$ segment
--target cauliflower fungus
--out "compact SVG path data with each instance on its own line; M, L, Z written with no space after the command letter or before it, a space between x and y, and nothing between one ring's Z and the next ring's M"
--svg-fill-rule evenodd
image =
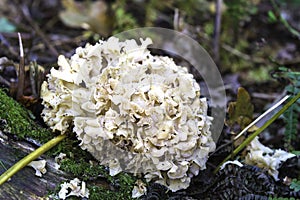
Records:
M88 44L85 48L80 47L76 49L76 53L69 59L61 55L58 59L59 69L52 68L47 81L43 83L41 96L45 107L42 114L44 121L54 130L64 133L71 127L81 142L80 147L90 152L101 164L109 167L111 175L115 175L122 171L137 173L143 173L147 181L151 180L166 186L173 191L187 188L192 177L198 174L199 170L204 169L209 153L215 149L215 144L211 136L210 127L212 118L207 115L207 103L205 98L200 98L200 88L192 74L188 73L186 68L176 65L171 58L152 55L146 47L153 42L149 38L140 40L140 45L134 40L119 41L116 37L112 37L105 41L101 41L93 46Z

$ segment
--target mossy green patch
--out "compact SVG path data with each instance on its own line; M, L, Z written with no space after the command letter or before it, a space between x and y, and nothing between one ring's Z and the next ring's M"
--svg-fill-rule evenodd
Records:
M103 166L99 165L94 166L87 162L82 158L77 159L77 160L69 158L66 159L64 159L61 164L61 168L62 170L73 174L74 176L79 177L82 179L80 180L87 181L96 178L100 175L107 178L105 170Z
M86 153L86 156L83 156L78 159L71 158L67 158L63 160L60 164L62 170L70 173L84 181L87 182L87 186L90 192L89 200L106 199L123 199L121 200L131 199L131 193L133 189L135 183L137 179L131 175L126 173L121 173L115 176L110 176L108 170L104 167L98 164L98 162L94 161L90 154L82 150L82 155ZM99 182L95 181L101 179L105 181L99 184Z
M19 104L6 94L4 90L0 89L0 119L2 122L0 126L0 130L4 131L4 132L16 135L18 138L22 139L27 138L31 138L39 141L40 142L44 143L53 138L53 134L48 130L37 125L34 121L31 113Z
M133 188L134 187L129 188L127 187L121 188L121 189L117 191L113 191L105 189L100 187L92 186L93 187L88 187L90 194L89 199L92 200L104 199L117 200L125 200L132 199L131 196L131 192Z

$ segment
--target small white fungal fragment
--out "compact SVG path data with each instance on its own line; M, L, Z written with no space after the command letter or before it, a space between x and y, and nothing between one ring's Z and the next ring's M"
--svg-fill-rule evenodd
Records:
M277 169L279 169L281 163L286 161L286 160L295 156L297 155L290 153L280 149L273 150L268 147L265 146L259 142L258 137L256 137L250 144L247 149L249 150L249 152L246 156L245 161L245 163L251 165L255 165L263 169L266 169L271 176L277 181L279 180L278 175L279 173Z
M45 174L47 171L45 167L46 167L46 160L40 160L38 161L34 161L30 162L27 166L33 167L36 170L35 175L37 176L42 177L42 174Z
M221 169L220 167L221 170L224 169L227 164L232 164L236 165L240 167L243 167L243 164L237 160L233 160L235 161L228 161L222 164Z
M65 182L61 184L61 189L58 194L59 198L61 199L65 199L70 196L84 197L88 198L89 196L89 191L86 187L86 184L83 180L82 182L77 178L74 179L69 182L70 183ZM71 191L68 191L68 189L71 189ZM81 182L81 187L80 185Z
M133 189L132 194L132 198L138 198L142 196L147 193L147 188L145 183L140 180L137 180L135 184L136 184Z
M62 153L59 154L59 155L55 157L55 164L54 168L58 170L60 167L59 163L66 157L66 154Z
M66 157L66 154L64 153L60 153L59 155L55 157L55 162L57 162L58 163Z

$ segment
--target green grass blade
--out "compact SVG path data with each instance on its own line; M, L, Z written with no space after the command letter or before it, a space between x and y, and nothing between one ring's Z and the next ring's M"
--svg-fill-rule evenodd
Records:
M299 93L295 96L275 114L274 115L271 119L266 122L263 126L258 129L251 135L240 145L229 155L220 163L214 171L214 173L217 173L223 164L230 159L234 158L238 153L242 150L257 136L262 132L271 124L282 114L291 106L300 98L300 93Z
M55 146L60 142L67 137L65 133L64 135L60 135L52 139L25 157L19 161L5 172L0 176L0 186L4 183L16 173L24 167L26 166L32 161L36 159L44 153L50 149Z

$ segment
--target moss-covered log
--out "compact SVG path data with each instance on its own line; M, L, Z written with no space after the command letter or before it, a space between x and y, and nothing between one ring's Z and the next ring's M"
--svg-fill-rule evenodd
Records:
M128 174L122 173L114 177L109 176L108 170L101 166L90 154L83 150L78 146L79 142L71 133L66 139L40 158L47 160L47 172L42 178L35 176L35 170L30 167L26 167L13 176L9 181L0 186L0 199L42 199L50 195L57 195L58 190L61 183L76 177L87 182L87 187L90 191L90 199L130 199L132 190L136 179L132 176ZM43 128L36 124L30 112L7 95L4 91L0 89L0 175L25 156L55 136L52 132L47 129ZM66 158L60 162L61 167L60 170L54 168L55 164L54 157L60 153L66 153Z
M66 173L60 170L56 170L54 167L54 159L50 157L44 156L42 158L47 160L47 173L40 178L40 177L35 176L35 170L30 167L26 167L13 176L9 181L0 186L0 195L1 199L38 199L47 196L49 192L54 191L60 183L67 180L71 178L71 174ZM15 141L5 135L1 132L0 137L1 142L0 145L1 156L0 160L1 164L0 169L0 174L4 173L3 172L25 156L30 152L36 148L29 143L25 141Z

